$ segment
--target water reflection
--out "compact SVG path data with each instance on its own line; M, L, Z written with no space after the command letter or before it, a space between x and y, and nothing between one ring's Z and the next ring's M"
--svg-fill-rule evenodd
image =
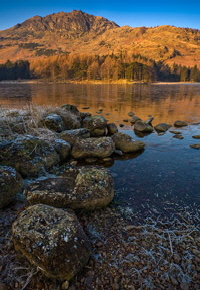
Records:
M138 116L143 119L147 119L149 114L155 116L154 125L161 122L173 123L176 119L184 120L188 122L198 121L200 116L200 84L184 84L162 85L148 85L144 84L136 85L122 85L106 84L102 85L82 84L4 84L0 83L0 102L3 106L20 107L32 103L38 105L55 105L59 106L66 103L77 105L80 111L84 111L82 107L89 107L89 111L94 114L103 108L102 114L110 121L120 123L123 119L128 118L128 112L132 111Z

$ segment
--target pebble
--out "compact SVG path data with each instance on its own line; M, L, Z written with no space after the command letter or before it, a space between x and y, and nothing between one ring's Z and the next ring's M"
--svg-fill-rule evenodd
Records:
M69 283L70 282L66 281L64 282L63 282L61 287L62 289L63 290L67 290L69 287ZM70 288L70 290L71 290L71 289Z

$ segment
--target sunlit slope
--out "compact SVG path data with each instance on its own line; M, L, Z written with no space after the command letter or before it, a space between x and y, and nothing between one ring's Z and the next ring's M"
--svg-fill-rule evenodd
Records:
M9 59L13 61L20 59L33 59L47 57L51 55L59 55L68 53L83 54L119 54L124 55L139 54L144 57L157 61L162 61L169 64L175 63L188 66L193 66L197 64L200 68L200 31L195 29L181 28L166 25L152 28L140 27L136 28L132 28L128 26L120 27L117 24L102 17L90 15L81 11L75 11L68 13L61 12L43 17L36 16L29 19L24 22L4 31L0 31L0 62L2 63Z

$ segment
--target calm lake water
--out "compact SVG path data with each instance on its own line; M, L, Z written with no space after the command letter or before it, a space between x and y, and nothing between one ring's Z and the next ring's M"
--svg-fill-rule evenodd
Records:
M161 136L156 133L156 132L142 138L135 135L133 128L125 123L125 127L121 129L131 135L135 139L143 140L146 144L146 148L144 152L137 156L127 156L126 160L116 160L110 166L110 170L115 180L116 195L115 200L115 205L119 204L119 209L132 219L139 216L146 217L150 214L161 215L171 215L190 212L198 214L200 202L200 150L190 149L189 144L200 143L200 140L192 138L192 135L200 134L200 124L194 124L200 121L200 84L185 84L119 85L53 84L34 84L0 83L0 103L2 107L11 108L21 108L30 104L59 106L68 103L77 105L80 111L85 111L82 107L89 107L88 111L94 114L100 109L104 109L102 113L110 122L123 123L123 119L128 119L128 112L132 111L139 117L145 120L150 115L154 116L153 126L163 121L172 124L176 120L183 120L189 123L189 126L179 129L185 138L181 140L174 138L172 133L168 132Z

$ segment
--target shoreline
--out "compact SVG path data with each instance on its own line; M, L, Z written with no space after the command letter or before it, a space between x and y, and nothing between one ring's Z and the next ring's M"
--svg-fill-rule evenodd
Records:
M90 84L95 84L99 85L100 84L105 85L105 84L130 85L140 84L141 85L178 85L182 84L187 85L200 85L200 82L168 82L170 81L164 82L145 82L137 81L119 80L102 81L102 80L97 81L91 80L77 81L73 80L63 81L54 81L46 80L38 79L40 80L34 79L30 80L6 80L0 81L0 84L46 84Z

